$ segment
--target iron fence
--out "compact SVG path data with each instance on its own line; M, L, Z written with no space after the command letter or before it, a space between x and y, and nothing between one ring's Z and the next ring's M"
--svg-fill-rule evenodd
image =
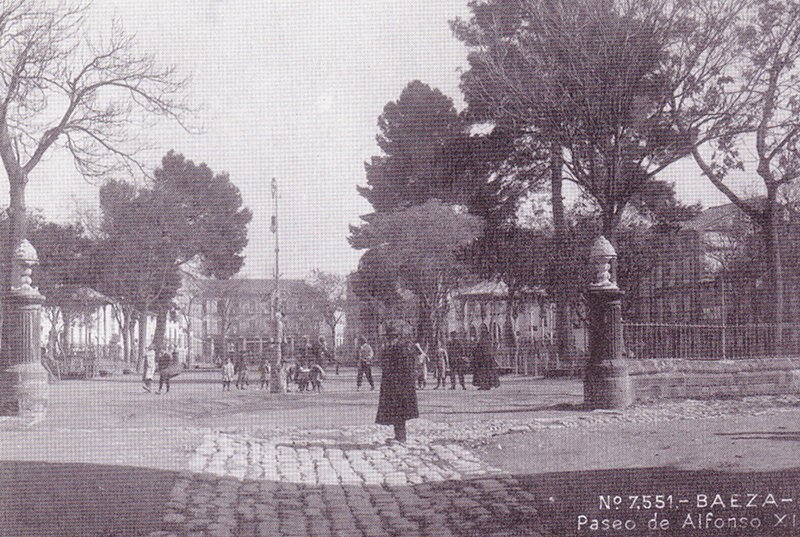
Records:
M704 360L737 359L800 355L800 325L784 324L778 330L778 325L767 324L727 325L687 324L625 323L623 330L626 352L629 359L681 359Z

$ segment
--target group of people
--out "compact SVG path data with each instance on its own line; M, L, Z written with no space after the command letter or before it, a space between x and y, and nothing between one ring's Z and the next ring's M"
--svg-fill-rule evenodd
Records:
M429 372L432 369L436 384L433 389L446 388L448 375L450 378L450 389L455 390L458 383L466 391L465 378L471 367L473 376L472 383L480 390L488 390L499 386L499 374L497 364L493 356L491 341L487 334L478 341L464 345L453 331L447 344L438 341L432 354L425 350L421 344L413 343L412 350L414 357L414 383L417 389L426 389ZM356 389L360 390L365 378L373 391L375 386L372 375L372 367L375 354L373 348L363 336L358 336L356 340L357 366Z
M473 376L472 383L480 390L488 390L499 386L499 377L497 364L493 356L491 341L487 334L478 341L467 345L458 340L455 333L451 333L451 337L446 346L441 341L437 342L435 350L431 353L427 352L419 343L415 344L416 364L416 385L418 389L424 389L427 385L428 371L432 368L436 384L433 389L445 388L447 377L450 376L450 388L455 390L457 381L463 389L466 389L465 376L471 367Z
M376 423L394 426L394 441L405 442L407 438L406 421L419 417L416 391L421 387L424 388L428 362L432 361L422 346L417 343L410 343L404 336L402 325L391 325L386 328L387 343L381 352L380 361L383 369L382 374ZM491 340L488 333L482 334L480 340L467 346L462 344L453 332L446 347L440 342L436 345L433 361L437 382L436 388L444 387L447 373L451 376L451 389L455 389L456 378L465 390L464 374L471 364L474 385L480 390L487 390L499 386L499 371L492 352ZM366 342L362 342L359 352L361 358ZM360 373L357 381L360 387Z
M333 366L337 375L339 374L339 363L335 358L334 353L328 348L325 337L320 335L315 342L311 343L307 335L305 339L305 344L301 347L299 355L297 358L297 365L301 367L309 367L316 365L323 367L326 365Z
M416 390L426 386L427 369L431 359L420 344L410 342L405 336L403 329L391 324L385 331L387 341L380 354L382 373L376 423L394 426L394 440L405 443L407 437L406 421L419 417ZM437 383L434 389L445 388L447 375L451 378L451 389L456 389L456 381L466 390L466 385L464 377L471 364L474 384L481 390L486 390L499 386L499 374L491 350L491 343L487 334L467 348L452 334L447 346L438 341L433 356L433 366ZM164 389L169 392L171 379L179 373L181 367L177 351L147 354L143 378L143 388L150 393L156 370L159 374L158 394ZM223 391L230 391L235 378L236 389L243 390L249 386L248 371L248 356L241 352L235 361L229 356L222 367L222 379ZM359 390L365 379L373 391L375 386L372 374L372 368L375 352L365 337L359 336L356 341L358 367L356 384ZM313 360L312 366L319 366L329 358L323 337L319 337L316 349L312 346L308 356ZM270 363L264 358L258 368L261 389L267 389L271 373Z
M337 375L339 371L339 364L334 358L332 353L327 346L325 336L319 336L316 341L312 344L307 336L306 341L295 358L295 365L286 368L287 384L297 380L300 373L314 369L324 375L323 365L333 365ZM237 355L235 359L229 356L222 366L222 391L231 391L231 383L239 390L245 390L250 385L247 366L255 360L252 353L242 352ZM259 377L259 388L263 390L269 388L272 367L268 359L262 359L259 363L257 370ZM319 385L315 381L311 384L318 389Z
M229 356L222 367L222 387L223 391L231 391L231 383L235 381L235 387L239 390L244 390L249 386L248 367L248 356L244 353L240 353L237 357L235 361ZM258 370L261 390L267 389L271 372L271 364L265 359L259 363Z

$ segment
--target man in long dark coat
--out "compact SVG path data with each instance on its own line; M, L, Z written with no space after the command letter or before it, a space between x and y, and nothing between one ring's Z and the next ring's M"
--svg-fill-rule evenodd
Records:
M481 333L481 338L477 345L473 358L473 385L477 386L479 390L489 390L492 388L499 387L499 376L493 354L490 336L488 333Z
M171 357L169 353L165 352L157 358L157 363L159 374L159 385L157 393L160 394L165 385L167 393L170 389L170 379L171 377L169 369L171 364Z
M403 341L402 336L398 327L388 326L386 332L388 343L381 353L382 372L378 407L376 419L377 424L394 426L395 440L401 442L406 442L406 421L419 417L415 384L415 358L408 342Z

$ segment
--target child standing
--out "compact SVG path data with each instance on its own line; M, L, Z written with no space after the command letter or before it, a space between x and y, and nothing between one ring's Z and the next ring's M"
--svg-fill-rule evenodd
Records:
M445 388L446 375L449 368L449 359L447 351L441 341L438 342L435 357L435 369L436 385L434 389L438 389L440 386Z
M234 365L229 357L223 365L222 369L222 373L223 391L230 391L231 383L233 379L234 373Z
M261 362L258 370L260 375L260 389L262 390L267 389L271 372L271 367L268 361L265 360Z
M155 356L148 351L145 355L145 361L143 377L143 389L148 392L151 392L151 386L153 382L156 367L156 363Z
M429 357L420 345L419 343L416 343L416 348L418 353L416 361L417 377L417 389L423 389L426 387L427 383L428 366L430 361Z

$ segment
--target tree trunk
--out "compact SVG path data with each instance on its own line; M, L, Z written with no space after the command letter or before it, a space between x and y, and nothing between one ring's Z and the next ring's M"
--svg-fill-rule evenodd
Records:
M229 319L229 304L221 302L219 302L217 308L219 316L219 331L222 355L221 358L223 364L226 361L227 355L227 334Z
M63 338L63 351L65 356L69 356L72 351L72 325L73 319L72 312L65 308L62 312L63 322L64 327Z
M139 313L138 318L138 329L139 337L137 363L137 371L142 371L144 364L145 354L148 344L146 340L147 336L148 315L148 311L146 310Z
M10 203L6 210L9 223L9 232L6 241L2 242L4 249L1 266L3 273L4 288L0 294L4 295L10 291L13 279L12 269L14 253L17 247L25 237L26 218L25 195L25 186L27 182L27 178L16 162L16 157L9 155L12 150L6 133L0 140L0 150L6 170L9 182ZM4 367L15 365L18 357L7 355L4 344L0 343L0 361ZM4 323L1 328L2 332L2 341L8 341L19 336L15 333L6 333L10 330L14 331L14 327ZM10 307L9 303L4 301L2 307L4 312L3 319L8 318L5 313L5 308Z
M188 368L191 368L193 359L192 352L192 341L193 333L192 328L191 309L190 305L188 315L185 316L186 322L186 363Z
M120 325L120 331L123 347L123 353L122 357L123 363L128 364L130 363L130 338L129 340L130 333L127 324L122 324L124 325Z
M50 315L49 314L51 324L48 336L48 352L51 359L57 359L58 344L57 346L58 332L57 326L60 308L48 308Z
M416 341L424 348L430 348L430 339L433 326L432 315L432 311L427 306L422 298L418 298L417 317L417 330Z
M379 320L378 309L373 299L358 297L358 317L360 333L377 346L379 339Z
M331 355L334 361L338 360L337 359L336 350L336 329L337 323L333 323L330 325L331 331Z
M781 250L780 246L781 220L780 208L777 202L777 187L768 187L765 211L764 233L767 264L767 292L768 310L770 317L770 323L774 325L773 339L774 343L774 351L782 352L782 334L785 306Z
M564 204L562 189L563 179L562 175L563 167L562 147L555 140L551 143L550 168L554 237L556 244L560 247L565 247L566 227ZM555 319L554 326L556 345L556 368L560 367L560 361L568 359L570 350L569 339L569 305L565 291L560 281L554 285ZM560 258L561 248L556 248L557 254ZM560 259L557 259L557 265L561 264Z
M12 282L12 265L14 252L19 244L25 239L26 225L25 186L27 182L27 178L21 170L15 170L9 171L6 165L9 182L10 203L7 209L9 228L9 234L7 238L3 265L5 285L6 289L10 289Z
M159 308L156 317L156 324L154 334L153 343L156 350L156 356L160 356L165 348L164 338L165 338L167 318L167 311L163 308Z
M129 320L127 327L129 343L129 353L126 357L128 363L136 367L137 361L135 358L135 354L139 348L135 345L138 322L138 317L133 309L129 308L127 312Z
M514 304L513 293L509 290L506 306L506 314L504 339L505 346L513 368L515 373L519 375L518 358L518 341L516 331L516 317L513 305Z

